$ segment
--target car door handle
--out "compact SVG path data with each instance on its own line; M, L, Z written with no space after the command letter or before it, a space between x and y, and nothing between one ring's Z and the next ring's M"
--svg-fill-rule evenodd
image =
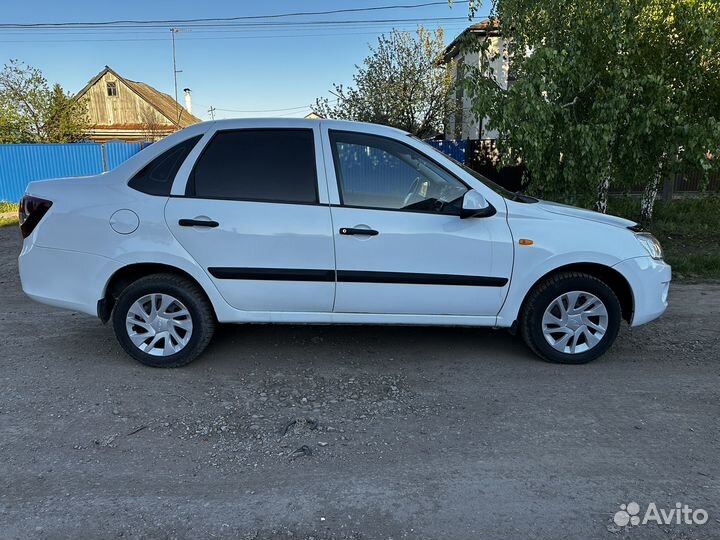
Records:
M361 228L341 228L339 232L342 235L358 235L375 236L379 234L377 230Z
M214 228L219 226L219 223L217 221L209 220L184 219L183 219L180 219L178 222L179 225L185 227L205 227Z

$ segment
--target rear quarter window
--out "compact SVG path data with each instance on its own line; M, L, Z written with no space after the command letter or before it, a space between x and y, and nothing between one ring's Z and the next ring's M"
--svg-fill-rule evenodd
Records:
M203 136L199 135L184 141L170 148L155 158L144 167L128 182L128 186L136 190L147 194L161 196L169 196L175 176L190 152Z

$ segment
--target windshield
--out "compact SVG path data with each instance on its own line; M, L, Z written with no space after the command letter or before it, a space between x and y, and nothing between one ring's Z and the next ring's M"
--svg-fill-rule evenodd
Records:
M445 158L448 159L458 166L499 195L512 201L528 203L538 202L538 199L523 194L518 192L513 192L499 185L488 178L448 155L444 153L432 145L412 135L409 136L423 143L428 147Z

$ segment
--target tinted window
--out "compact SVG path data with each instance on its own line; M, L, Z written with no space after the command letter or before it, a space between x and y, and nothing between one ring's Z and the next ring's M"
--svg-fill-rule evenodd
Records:
M317 185L313 134L312 130L297 129L293 130L246 130L218 132L201 155L194 169L193 181L188 184L187 194L205 198L305 203L317 203Z
M173 181L179 169L187 156L202 136L200 135L182 142L166 151L154 159L132 178L128 184L132 188L147 194L169 196Z
M339 185L343 204L360 207L449 213L457 213L461 204L461 198L468 189L463 183L419 152L408 146L388 138L357 133L332 131L330 135Z

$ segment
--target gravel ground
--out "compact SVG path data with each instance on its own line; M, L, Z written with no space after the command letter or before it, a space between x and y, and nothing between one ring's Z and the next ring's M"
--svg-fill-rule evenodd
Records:
M365 327L223 326L200 361L179 370L150 370L123 354L109 327L92 318L43 306L26 299L20 288L15 260L21 243L15 227L0 230L0 539L29 538L107 539L111 538L246 539L433 539L720 538L720 398L719 285L673 285L669 313L646 327L624 330L610 353L589 366L556 366L535 359L519 341L501 330ZM621 504L633 501L670 510L677 501L709 512L706 525L642 525L619 529L611 519Z

